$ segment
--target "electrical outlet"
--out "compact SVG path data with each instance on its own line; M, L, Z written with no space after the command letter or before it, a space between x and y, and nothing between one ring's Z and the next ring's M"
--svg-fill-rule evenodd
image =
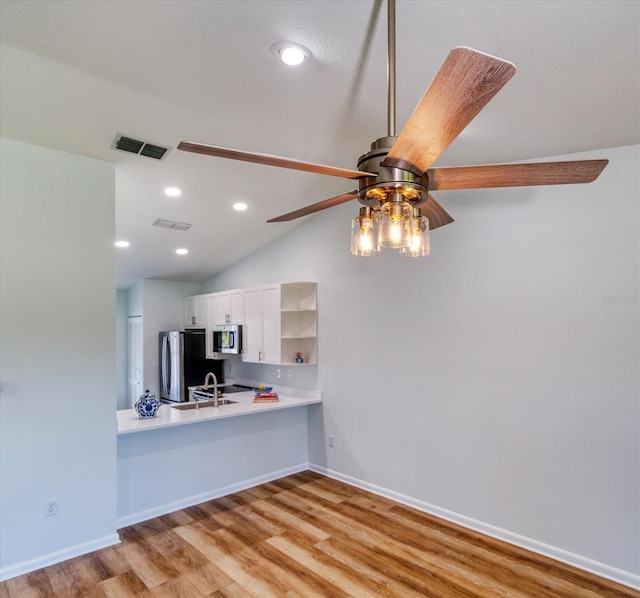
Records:
M57 514L57 499L51 499L45 501L45 516L52 516Z
M276 370L276 375L277 379L280 379L281 377L281 369L279 368L277 369Z
M329 447L334 447L334 436L330 435L328 438Z
M287 372L287 379L289 380L293 380L294 378L293 371L292 369L288 369Z

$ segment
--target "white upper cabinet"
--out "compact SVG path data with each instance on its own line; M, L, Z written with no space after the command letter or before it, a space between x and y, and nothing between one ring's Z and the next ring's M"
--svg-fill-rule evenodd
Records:
M203 327L207 328L207 358L219 358L212 350L212 330L214 325L234 324L243 325L243 362L290 365L313 365L317 363L317 286L315 282L293 282L267 285L253 288L230 290L185 298L185 328Z
M243 289L236 289L230 291L216 292L208 296L208 317L210 326L229 324L243 324L244 318Z
M243 331L244 361L262 363L290 365L301 363L313 365L317 363L317 283L300 282L268 285L244 291L244 307L245 319Z
M208 317L207 332L206 355L207 359L219 359L226 356L218 354L213 351L213 327L217 325L233 324L239 325L244 323L243 289L237 289L233 290L218 292L207 295L207 311Z
M244 323L244 303L243 299L244 289L237 289L228 292L229 294L229 319L231 324L238 324L240 325Z
M206 328L208 324L208 313L207 294L200 295L192 296L184 298L184 321L183 323L185 328Z
M279 341L280 285L275 284L244 290L243 360L246 362L280 364Z
M262 357L261 361L264 363L277 364L281 363L280 340L280 285L270 285L261 288L262 310Z
M262 327L261 304L261 290L258 288L244 289L243 300L244 313L243 336L243 360L249 362L260 362L262 346Z

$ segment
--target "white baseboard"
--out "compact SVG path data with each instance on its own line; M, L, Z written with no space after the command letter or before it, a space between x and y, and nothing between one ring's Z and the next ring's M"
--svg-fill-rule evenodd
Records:
M116 520L118 529L170 513L237 492L290 475L304 471L309 469L307 462L301 464L265 474L248 480L243 481L196 495L191 496L169 503L165 504L143 511L120 517Z
M635 589L640 589L640 575L636 575L535 540L436 506L431 504L340 473L315 464L310 463L308 468L315 472L387 498L470 529L564 563Z
M0 581L4 581L51 565L120 543L120 539L117 533L116 533L88 542L72 546L65 549L44 555L40 557L4 567L0 569Z

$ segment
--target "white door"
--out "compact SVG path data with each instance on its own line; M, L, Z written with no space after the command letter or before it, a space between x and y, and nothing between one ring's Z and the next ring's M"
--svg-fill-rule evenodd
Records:
M129 405L132 409L139 396L143 393L143 333L142 316L128 317L128 399Z

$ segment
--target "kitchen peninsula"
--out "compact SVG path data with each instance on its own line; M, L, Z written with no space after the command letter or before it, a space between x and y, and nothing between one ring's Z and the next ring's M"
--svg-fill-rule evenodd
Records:
M288 394L279 393L279 402L254 404L252 401L255 394L251 391L232 394L234 403L217 407L204 407L187 410L182 410L167 404L162 404L156 417L145 419L140 419L135 409L118 410L117 414L118 426L118 435L149 431L157 429L248 415L264 412L316 404L321 402L321 391L301 391L292 389L284 392Z
M118 491L117 508L118 528L165 514L306 469L308 465L308 418L311 410L321 409L321 391L290 388L278 388L279 399L278 403L252 404L254 392L241 392L230 395L235 404L186 410L177 409L165 404L161 405L157 417L146 420L139 419L135 409L117 411L118 441L118 459L117 463Z

